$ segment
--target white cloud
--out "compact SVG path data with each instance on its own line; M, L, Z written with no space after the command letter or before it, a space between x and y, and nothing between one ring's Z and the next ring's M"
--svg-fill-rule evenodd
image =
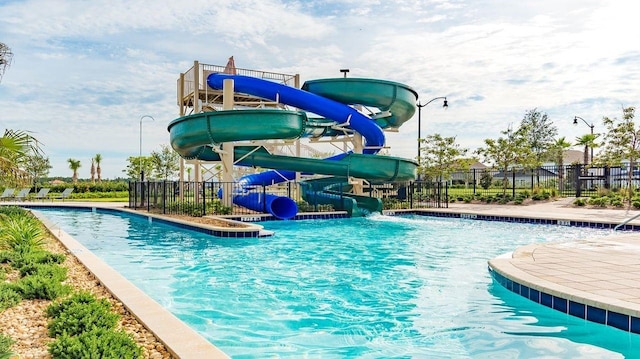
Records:
M628 1L566 1L506 2L450 0L400 0L391 2L355 0L307 1L248 0L190 1L188 6L173 1L57 1L29 0L0 3L0 40L13 49L14 61L0 84L1 123L4 127L36 131L54 165L51 175L70 175L65 159L71 157L83 160L87 178L90 158L100 152L105 159L105 177L121 176L128 157L139 152L139 117L148 113L157 120L144 123L143 152L147 153L168 142L167 124L177 116L176 79L197 61L222 65L233 54L239 67L300 74L303 80L340 76L339 68L351 68L350 76L377 78L401 82L415 88L423 103L436 96L448 96L450 108L444 112L436 102L422 109L423 136L434 132L456 137L465 146L477 148L485 137L495 137L511 123L518 123L526 111L535 107L548 113L569 140L589 129L570 124L574 114L598 124L602 116L619 116L621 105L635 105L640 93L640 45L631 38L638 31L634 16L640 6ZM415 119L387 137L393 155L415 158L417 124Z

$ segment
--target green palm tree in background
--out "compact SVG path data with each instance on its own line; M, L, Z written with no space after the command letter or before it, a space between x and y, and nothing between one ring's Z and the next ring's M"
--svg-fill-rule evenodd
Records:
M597 148L598 144L596 143L597 135L595 134L586 134L576 138L576 145L580 146L584 146L584 159L583 163L586 167L589 163L589 148ZM591 162L593 162L593 158L591 158Z
M69 163L69 168L73 171L73 175L72 177L73 183L77 183L78 177L78 170L81 166L81 162L80 161L75 159L70 158L66 161Z
M102 158L101 154L96 154L94 158L92 159L94 160L96 165L96 169L97 181L100 182L101 182L101 168L100 163L101 165Z
M570 142L566 141L565 137L560 137L554 142L551 148L551 153L557 166L558 172L558 187L561 192L564 188L564 151L570 148L572 145Z
M95 158L91 158L91 166L90 170L91 178L92 183L95 183L96 169L95 162Z
M31 183L30 172L28 168L24 168L27 157L31 154L42 155L39 143L36 139L26 132L6 129L2 137L0 137L0 184L6 186L12 186L25 185Z

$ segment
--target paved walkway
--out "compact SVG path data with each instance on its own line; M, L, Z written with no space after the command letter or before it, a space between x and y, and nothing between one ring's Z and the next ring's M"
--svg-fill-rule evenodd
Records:
M596 322L616 327L623 330L640 333L640 232L612 232L609 236L597 238L586 238L576 241L534 244L514 249L513 253L489 260L489 267L497 281L515 293L562 312ZM572 199L564 199L560 201L526 206L475 205L452 205L446 211L519 217L554 219L617 224L640 213L636 210L591 209L566 207ZM639 225L640 220L633 220L630 224Z

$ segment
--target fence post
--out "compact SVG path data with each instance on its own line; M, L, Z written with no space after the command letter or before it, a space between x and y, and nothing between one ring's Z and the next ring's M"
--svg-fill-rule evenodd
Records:
M445 186L445 201L446 199L445 205L446 203L445 208L448 208L449 201L448 190L448 182Z
M165 214L166 214L166 207L167 195L166 188L167 180L163 181L162 196L162 213Z
M473 172L473 193L475 196L476 192L476 187L477 179L476 174L476 170L474 167Z
M514 170L512 170L512 197L515 198L516 186L516 171Z
M409 199L410 209L413 209L414 187L416 186L414 186L415 182L413 181L411 181L409 185Z
M576 192L575 194L576 198L582 197L581 196L581 183L580 176L582 172L582 165L578 164L576 164L574 168L574 177Z
M206 205L205 186L205 182L204 180L200 183L202 202L202 216L206 215Z

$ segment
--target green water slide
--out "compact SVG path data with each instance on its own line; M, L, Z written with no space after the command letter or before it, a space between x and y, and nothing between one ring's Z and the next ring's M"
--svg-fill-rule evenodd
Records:
M243 140L282 139L294 139L300 137L305 127L306 117L305 112L267 109L241 111L237 110L209 112L181 117L175 120L169 125L172 146L184 158L211 161L220 161L220 155L209 145L212 144ZM352 177L383 181L408 180L414 178L416 167L415 162L400 158L388 156L377 156L351 153L338 160L329 160L310 158L302 158L270 154L263 146L234 146L234 162L240 165L344 177Z
M348 176L373 181L401 181L414 179L418 164L411 160L395 157L373 155L384 145L384 136L379 128L397 128L413 116L417 94L410 88L401 84L381 80L346 78L309 81L303 87L306 91L255 78L217 74L211 74L207 83L213 88L220 88L222 79L231 78L235 79L235 91L278 101L325 117L321 119L309 119L304 111L265 109L255 109L206 112L181 117L169 123L170 141L172 146L183 158L219 161L219 144L244 140L296 139L302 137L336 136L343 134L342 128L360 132L366 140L364 154L351 153L335 156L329 159L300 158L270 154L264 147L247 145L234 146L234 162L239 165L261 167L293 173L300 172L342 177L326 188L319 190L325 194L327 203L336 204L333 198L338 195L342 198L351 198L355 207L360 206L372 212L381 210L381 205L368 197L351 195L343 192L350 187L338 183L346 184ZM347 105L361 105L372 114L370 119ZM316 192L314 201L322 201L323 196ZM274 176L263 176L273 182ZM352 211L356 215L362 212L357 209ZM291 173L282 178L291 179Z

